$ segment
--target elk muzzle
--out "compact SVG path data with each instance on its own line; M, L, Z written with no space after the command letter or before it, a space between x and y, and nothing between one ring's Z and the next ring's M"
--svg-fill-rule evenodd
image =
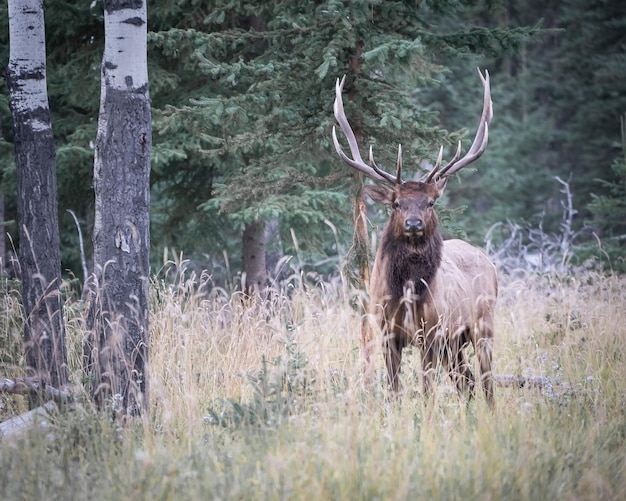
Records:
M414 217L409 218L405 219L404 224L404 231L407 236L416 236L421 235L424 231L424 223L422 219Z

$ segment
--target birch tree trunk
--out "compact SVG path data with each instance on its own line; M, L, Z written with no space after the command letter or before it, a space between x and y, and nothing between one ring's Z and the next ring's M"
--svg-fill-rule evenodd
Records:
M46 55L43 0L8 0L10 47L10 55L7 76L15 134L15 155L18 202L19 254L22 284L22 296L25 320L24 327L25 364L44 382L58 387L67 384L67 359L65 343L65 330L62 312L60 251L59 246L56 164L55 148L46 87Z
M88 321L88 335L84 351L85 370L92 383L93 399L99 407L110 409L118 415L136 415L148 411L149 277L149 195L151 133L151 117L147 67L147 13L145 0L104 0L105 46L102 64L101 98L94 164L95 215L93 240L94 246L94 281Z

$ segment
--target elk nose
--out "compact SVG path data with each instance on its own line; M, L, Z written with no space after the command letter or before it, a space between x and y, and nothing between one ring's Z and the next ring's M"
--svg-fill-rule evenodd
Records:
M417 218L410 218L405 220L404 224L404 228L406 232L418 232L423 231L423 222L421 219Z

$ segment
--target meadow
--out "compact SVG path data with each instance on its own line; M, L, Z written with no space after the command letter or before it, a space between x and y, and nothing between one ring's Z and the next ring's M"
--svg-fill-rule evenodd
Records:
M419 354L407 352L402 373L404 392L399 400L388 399L381 353L376 354L376 377L370 384L363 384L359 354L360 317L357 294L340 276L330 282L296 273L261 306L214 286L209 276L187 273L181 264L166 277L154 281L152 289L151 340L151 416L122 425L84 405L51 415L43 424L18 438L0 439L0 500L113 500L298 499L585 500L626 499L626 278L582 269L570 275L525 273L500 277L494 352L494 373L542 381L534 387L496 387L496 412L489 412L480 388L471 403L459 399L446 376L440 373L432 406L426 407L420 395ZM79 382L83 316L79 302L66 307L70 364L75 382ZM1 322L3 333L18 331L17 307L13 295L5 292ZM1 396L3 420L26 409L23 397ZM4 338L3 364L17 353Z

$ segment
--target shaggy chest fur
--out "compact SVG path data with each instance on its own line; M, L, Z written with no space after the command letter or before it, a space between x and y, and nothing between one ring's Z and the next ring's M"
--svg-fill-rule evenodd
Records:
M440 265L442 256L442 238L438 233L431 238L416 242L412 242L406 239L390 238L382 239L383 251L382 255L386 257L387 267L386 274L388 294L392 302L397 303L404 296L406 288L411 286L413 294L417 296L418 300L423 299L428 286L432 281Z

